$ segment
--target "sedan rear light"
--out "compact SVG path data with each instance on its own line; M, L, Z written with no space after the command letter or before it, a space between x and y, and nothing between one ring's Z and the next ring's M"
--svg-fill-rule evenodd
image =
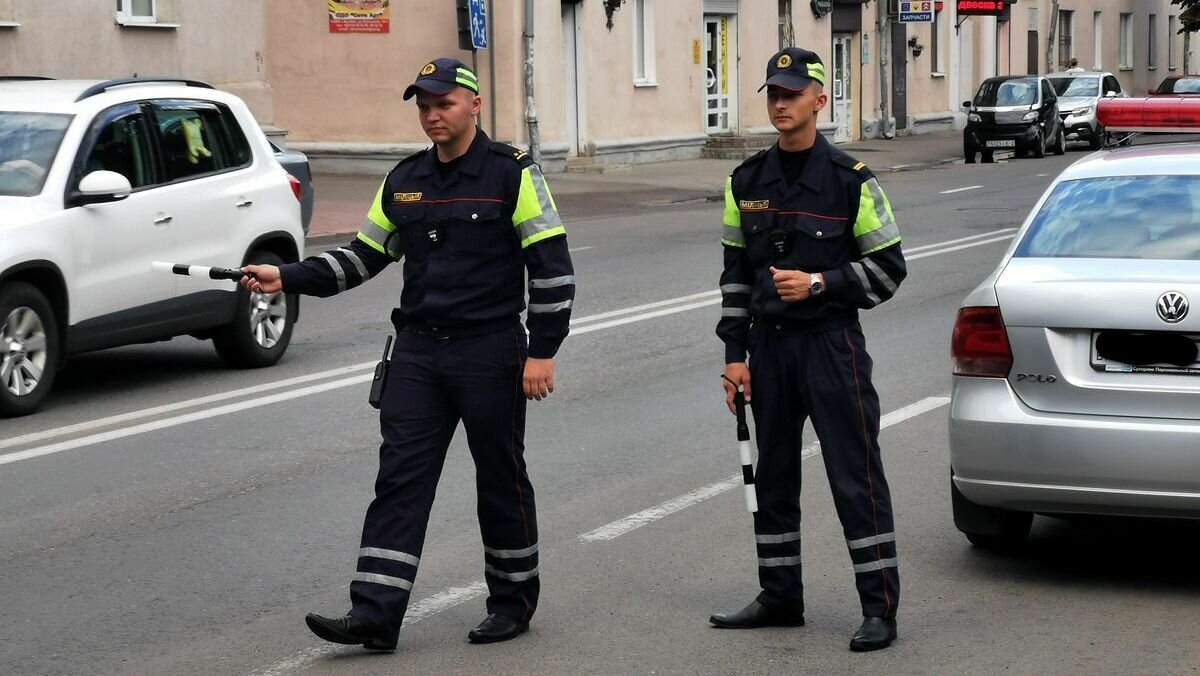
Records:
M302 187L299 179L289 173L288 176L289 183L296 199L302 202Z
M1006 378L1012 366L1013 359L999 307L966 307L959 310L952 336L952 354L954 361L954 375Z

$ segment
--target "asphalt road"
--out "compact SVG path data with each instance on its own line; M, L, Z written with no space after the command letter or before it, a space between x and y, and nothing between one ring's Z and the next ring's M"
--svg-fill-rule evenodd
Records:
M846 643L860 620L849 561L819 459L804 461L806 628L734 632L711 629L705 620L712 611L737 609L756 594L754 539L738 485L733 421L721 404L721 346L716 337L719 203L657 204L614 217L582 207L568 223L579 283L575 327L557 359L558 392L530 408L527 457L538 496L543 597L529 634L502 645L469 646L464 635L483 617L482 554L474 512L473 471L461 432L453 444L435 504L410 616L394 655L330 646L310 635L301 620L306 612L343 613L375 470L378 428L365 383L388 330L387 313L398 298L398 265L365 287L332 299L305 299L292 347L281 365L260 371L225 371L208 344L189 339L106 351L74 360L43 413L0 423L0 668L5 674L774 674L785 670L809 673L1196 673L1200 658L1193 622L1200 589L1191 552L1200 528L1176 524L1038 519L1028 549L1007 557L976 551L953 528L949 507L945 400L949 390L949 335L958 302L990 269L1051 176L1082 153L1066 156L882 175L903 232L911 273L895 299L863 317L887 426L881 438L895 505L903 589L899 641L886 652L852 655Z

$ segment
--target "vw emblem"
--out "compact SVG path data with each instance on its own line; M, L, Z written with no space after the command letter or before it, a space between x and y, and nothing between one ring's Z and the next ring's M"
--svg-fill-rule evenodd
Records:
M1174 291L1170 291L1161 295L1157 302L1157 314L1165 323L1174 324L1181 322L1187 316L1189 309L1189 303L1186 297L1181 293Z

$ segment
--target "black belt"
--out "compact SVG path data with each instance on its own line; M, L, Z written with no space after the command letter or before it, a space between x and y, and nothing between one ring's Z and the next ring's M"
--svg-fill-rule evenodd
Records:
M447 327L438 327L421 324L406 323L400 330L404 332L435 338L441 340L448 340L486 335L512 329L519 326L519 322L515 320L502 320L504 321Z

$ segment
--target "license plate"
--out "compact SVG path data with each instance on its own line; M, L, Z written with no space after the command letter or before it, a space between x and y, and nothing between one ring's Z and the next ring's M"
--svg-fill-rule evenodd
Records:
M1200 375L1200 361L1184 366L1168 363L1164 363L1137 365L1128 364L1103 357L1098 353L1097 342L1101 331L1093 331L1091 339L1090 362L1093 370L1117 373L1131 373L1173 375ZM1185 336L1200 345L1200 335L1191 334Z
M985 142L985 147L992 148L1013 148L1016 144L1015 140L990 140Z

